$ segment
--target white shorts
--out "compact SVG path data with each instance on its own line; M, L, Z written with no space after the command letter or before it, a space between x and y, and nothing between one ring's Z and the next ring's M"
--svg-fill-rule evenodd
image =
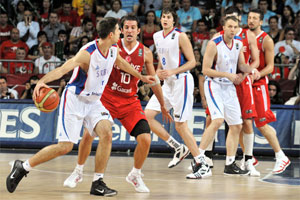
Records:
M62 95L60 102L59 114L58 123L58 129L59 133L58 140L60 142L71 142L77 144L80 137L80 133L83 126L88 129L89 133L93 136L97 136L94 130L97 123L102 120L109 120L113 125L113 120L108 110L102 105L101 101L88 101L83 97L76 95L67 89L65 89Z
M211 116L212 120L219 118L223 118L228 124L229 125L235 125L242 124L242 121L240 105L238 99L235 86L232 84L221 84L216 82L212 80L205 80L204 86L205 94L206 99Z
M183 76L178 79L174 79L170 81L165 81L164 85L162 87L165 105L168 111L169 111L172 107L174 111L173 113L174 121L179 122L184 122L191 119L192 117L193 102L194 82L192 75L188 72L187 75ZM156 96L154 95L153 95L147 105L145 109L160 111L161 111L160 107L161 107L159 102Z

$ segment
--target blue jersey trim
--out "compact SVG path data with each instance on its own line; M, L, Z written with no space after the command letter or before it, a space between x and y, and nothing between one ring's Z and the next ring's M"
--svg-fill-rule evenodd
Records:
M80 94L83 89L84 91L84 86L87 79L87 75L86 72L84 72L79 66L79 68L76 78L68 85L70 86L74 86L76 87L75 94L79 95Z
M91 54L96 50L96 46L97 45L93 44L89 46L85 49L85 50L89 52Z

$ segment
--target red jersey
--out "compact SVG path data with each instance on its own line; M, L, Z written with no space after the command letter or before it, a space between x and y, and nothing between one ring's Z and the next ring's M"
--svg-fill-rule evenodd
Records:
M268 34L266 32L262 31L259 35L256 36L258 51L259 49L259 68L258 66L257 70L260 71L264 69L266 64L265 61L265 53L263 47L263 42L265 38ZM253 85L253 86L257 85L261 85L262 83L266 83L267 81L267 77L265 76L266 77L261 77L261 79L258 79L260 80L254 82Z
M105 91L103 95L105 95L105 93L109 93L115 95L125 97L131 97L136 95L138 88L137 84L138 86L139 79L135 77L130 74L123 71L115 64L113 67L110 77L106 86ZM137 70L137 71L141 72L144 64L144 46L143 44L138 42L136 46L130 51L125 47L123 43L123 39L119 40L118 45L120 49L119 53L121 57L131 64L131 66Z
M10 31L11 31L13 27L12 25L8 25L4 27L5 28L0 27L0 44L5 41L9 40L10 38Z

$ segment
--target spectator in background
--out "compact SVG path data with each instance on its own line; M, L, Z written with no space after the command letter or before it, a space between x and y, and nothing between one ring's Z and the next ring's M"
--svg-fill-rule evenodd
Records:
M60 30L58 33L58 40L55 44L55 54L53 54L61 60L66 60L66 55L68 55L69 51L68 36L67 32L64 30Z
M279 29L283 29L288 26L292 26L294 24L295 18L294 13L291 7L289 6L284 6L283 11L283 15L279 18L278 23L278 27Z
M77 26L77 18L79 18L79 17L76 11L72 10L72 6L71 3L72 2L64 1L62 7L62 9L57 12L58 14L59 19L60 23L62 23L65 27L65 28L68 33L71 32L72 28L76 26Z
M18 99L18 92L16 90L8 88L7 83L7 78L4 76L0 76L0 99Z
M279 40L281 33L281 32L278 27L278 18L276 15L269 18L269 23L270 31L268 32L269 36L273 39L274 44L276 44Z
M63 77L60 81L60 83L59 87L57 91L58 95L61 97L63 91L66 85L66 81Z
M77 26L80 26L82 23L83 19L88 18L90 18L92 21L94 26L96 26L96 16L92 11L92 6L88 5L90 4L85 4L84 6L83 15L82 15L78 18L77 19Z
M209 39L203 40L201 48L201 55L203 58L206 48L207 45L209 40L213 38L213 37L217 32L218 31L214 28L212 28L211 30L210 28L209 35Z
M32 99L32 97L33 91L36 85L39 80L39 77L35 75L31 76L27 82L25 84L25 89L22 94L20 99Z
M38 43L37 40L37 35L40 30L39 23L35 21L31 20L33 19L32 12L29 10L25 10L24 13L24 17L23 21L22 21L17 24L17 28L19 29L20 33L21 40L25 42L28 46L30 48L34 45Z
M290 71L288 78L290 80L296 80L296 85L294 91L294 96L290 98L286 103L285 101L285 105L299 105L300 103L300 60L300 56L297 57L296 62L292 69Z
M208 25L207 25L205 20L203 19L201 19L197 21L197 26L196 31L192 33L193 38L195 46L197 46L200 50L202 45L203 40L205 40L209 39Z
M78 44L79 40L84 36L88 36L90 40L96 39L95 38L96 36L95 31L92 20L88 18L85 18L83 21L81 26L75 27L72 30L70 34L69 42L70 44L74 43Z
M43 0L42 3L41 8L39 13L41 17L40 22L41 29L43 29L49 22L49 14L51 13L51 9L50 0Z
M56 12L51 12L49 15L49 23L48 25L44 27L43 32L44 30L47 34L48 40L53 44L57 42L58 40L58 32L61 30L66 30L64 25L60 23L59 24L58 15Z
M32 74L34 70L34 67L32 63L27 62L23 62L21 61L28 60L26 57L27 56L26 49L22 47L19 47L16 52L16 56L15 60L20 60L20 62L12 62L10 65L10 74L18 74L16 73L25 74Z
M182 8L180 9L176 12L178 16L180 25L184 28L181 29L185 32L195 32L196 30L197 25L197 21L202 18L200 11L197 7L191 6L191 4L190 0L182 0Z
M201 99L199 87L199 77L202 73L202 58L201 56L200 49L196 47L193 50L196 62L196 67L194 68L190 71L194 79L194 86L195 84L194 91L194 102L196 103L200 103L201 101Z
M279 83L275 80L270 80L268 85L270 100L271 104L283 104L284 102L283 98L282 97L281 89Z
M28 54L28 58L32 59L33 60L34 60L39 57L43 56L42 45L44 42L48 42L48 40L47 35L45 31L39 31L37 36L38 42L39 43L31 47Z
M214 28L218 30L219 31L223 30L222 29L222 28L223 27L219 28L219 23L220 25L219 20L220 22L219 16L216 12L216 9L212 7L208 9L208 14L203 17L203 18L206 22L207 25L208 23L208 29L210 29Z
M154 33L160 30L160 27L157 25L155 13L152 9L145 14L146 19L145 24L141 27L140 40L145 46L150 48L152 50L155 48L151 45L154 45L154 42L153 37Z
M79 0L72 0L72 6L77 12L78 16L82 16L83 14L84 9L84 5L87 4L91 6L89 7L92 7L94 2L94 0L83 0L85 1Z
M262 30L268 33L269 31L269 22L268 24L269 19L271 16L275 16L277 14L269 10L268 9L268 0L259 0L258 6L261 11L262 11L264 15L263 19Z
M300 11L298 11L296 15L295 21L293 25L293 27L295 30L295 39L299 41L300 41Z
M78 49L79 49L83 46L89 42L90 42L89 38L87 36L83 36L85 37L82 37L80 41L79 40Z
M300 11L300 1L298 0L286 0L285 3L285 5L288 5L292 8L294 13L298 13L296 12Z
M10 38L10 33L13 27L13 26L8 24L8 17L7 13L5 13L1 12L0 15L0 44L4 41L9 40Z
M296 56L300 54L300 42L295 40L294 41L295 35L295 30L291 27L286 27L284 31L285 36L285 40L277 42L274 47L275 55L276 55L279 53L281 53L289 57L290 61L294 61L293 60Z
M158 10L162 8L162 0L154 0L148 1L150 0L145 0L144 2L144 6L145 8L144 13L146 13L151 10L153 11Z
M122 5L121 0L112 0L111 3L111 9L106 13L104 17L112 17L116 18L120 20L123 16L127 15L127 12L126 11L122 9Z
M45 74L54 69L62 63L46 63L49 62L56 62L61 61L60 59L55 56L53 56L53 46L52 44L48 42L44 42L42 45L43 54L44 54L43 56L36 59L35 61L35 65L37 69L39 74Z
M173 6L172 5L172 0L163 0L162 4L162 8L160 9L155 10L155 14L157 23L160 24L160 20L162 9L169 7Z
M137 15L138 7L139 9L139 0L121 0L122 4L123 11L124 9L128 14Z
M15 59L16 57L16 50L20 47L22 47L26 49L26 53L27 53L29 49L27 45L24 42L20 40L20 36L19 31L17 28L13 28L11 31L10 38L12 39L3 42L0 47L0 59ZM6 68L7 71L8 63L6 62L2 62L3 66L2 70L3 70Z
M233 0L222 0L221 7L221 15L222 17L226 15L224 13L225 11L228 7L233 6L233 2L234 4Z
M111 9L110 2L111 4L110 0L96 0L96 14L99 14L103 16Z
M242 28L246 28L247 26L247 21L248 15L244 10L243 6L244 4L242 3L245 3L241 0L239 0L235 2L234 5L235 6L240 10L241 14L241 18L240 27ZM249 12L249 7L248 10Z
M24 13L27 8L27 6L25 2L26 1L21 0L19 1L18 2L15 9L15 20L14 20L16 24L20 22L24 19Z

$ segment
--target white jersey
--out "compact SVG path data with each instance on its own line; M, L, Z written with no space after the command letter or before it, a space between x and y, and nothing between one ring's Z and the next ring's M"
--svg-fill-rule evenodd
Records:
M211 69L215 69L216 71L232 73L236 74L239 55L241 50L243 49L243 45L242 40L239 36L234 36L234 39L232 40L232 44L231 48L228 47L224 40L223 35L221 35L211 40L216 43L217 51L217 59L214 63ZM219 82L217 83L226 84L232 84L232 83L228 78L222 77L214 77L213 80ZM212 79L213 78L207 77L208 79Z
M179 45L179 38L181 31L180 29L175 28L171 31L166 35L165 36L163 30L156 32L153 36L155 46L163 69L175 69L185 64L187 60L186 59L183 54L180 50ZM173 76L173 78L179 78L179 76L183 76L178 74ZM181 74L186 75L186 72Z
M68 90L72 92L77 95L83 96L87 100L92 101L96 101L100 99L107 83L112 70L112 68L117 56L117 46L113 45L108 51L107 55L103 55L98 46L98 40L93 40L95 41L90 42L83 46L80 50L84 50L90 53L90 62L89 66L88 73L84 72L79 66L74 69L72 76L67 86Z

